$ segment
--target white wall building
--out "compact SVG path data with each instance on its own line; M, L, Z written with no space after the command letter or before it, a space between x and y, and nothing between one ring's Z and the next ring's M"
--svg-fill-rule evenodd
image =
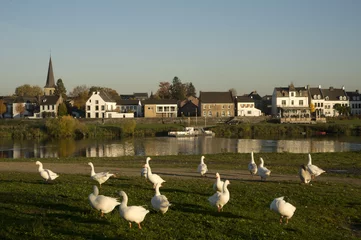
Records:
M101 91L99 92L93 92L89 99L87 100L86 105L86 118L133 118L135 114L131 113L120 113L120 109L118 109L116 105L116 101L115 101L108 96L105 92Z
M310 114L309 102L308 95L308 91L307 87L296 87L292 84L288 85L290 86L284 88L280 87L275 88L272 97L272 115L276 116L285 117L304 117Z
M351 115L361 115L361 96L358 90L354 91L356 92L346 92L347 95L349 99L349 102L351 110Z
M253 98L246 96L238 96L235 98L236 110L236 116L261 116L262 114L261 110L256 108L255 107L255 103Z

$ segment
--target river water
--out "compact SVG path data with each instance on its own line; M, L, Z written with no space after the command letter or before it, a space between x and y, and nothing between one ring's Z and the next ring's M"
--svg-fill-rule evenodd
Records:
M80 156L85 157L107 157L130 156L145 156L195 154L212 154L226 152L238 153L263 152L286 152L299 153L332 152L361 151L361 137L333 138L311 138L284 140L258 139L239 139L208 137L175 138L167 137L155 137L153 138L139 138L120 140L101 139L103 140L88 139L78 140L68 139L49 141L42 141L30 140L16 141L0 139L0 158L33 158L66 157Z

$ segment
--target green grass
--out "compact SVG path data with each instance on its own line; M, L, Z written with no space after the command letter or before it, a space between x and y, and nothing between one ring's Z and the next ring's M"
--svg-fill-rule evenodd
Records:
M197 177L190 178L164 177L167 181L160 190L162 194L166 195L172 204L168 212L164 215L151 211L144 220L141 231L133 222L133 228L129 229L128 223L120 217L117 209L101 218L100 213L90 207L87 197L92 191L93 182L88 175L71 175L63 174L52 183L48 184L43 182L38 173L21 173L1 172L0 177L0 239L175 239L356 239L361 236L361 186L346 183L315 181L312 186L302 185L297 181L269 181L265 182L234 179L230 179L229 189L231 197L223 212L219 213L208 202L207 198L214 193L212 187L214 179ZM128 177L120 176L103 184L100 193L109 196L117 196L118 191L123 190L128 194L129 200L128 205L144 205L147 209L151 209L150 200L154 194L151 184L139 177ZM238 162L237 167L244 169L243 162L248 162L249 154L222 154L206 156L209 168L234 169L233 163ZM198 156L166 156L162 157L153 157L152 167L154 172L163 165L188 168L193 172L195 164L199 163ZM285 195L285 200L296 206L297 210L288 225L280 225L278 215L270 210L269 206L273 199ZM360 170L360 153L351 153L351 156L338 154L314 154L314 163L320 166L335 166L329 157L334 156L337 168L343 159L346 163L346 167L358 161L356 168ZM263 157L277 170L288 172L294 164L287 165L283 168L276 168L276 164L289 162L293 159L298 167L301 162L307 162L307 157L303 154L267 154ZM144 162L144 158L127 157L119 159L109 159L106 164L119 166L139 166L139 162ZM85 162L86 158L57 161ZM93 160L99 164L105 159ZM50 162L54 159L43 159Z

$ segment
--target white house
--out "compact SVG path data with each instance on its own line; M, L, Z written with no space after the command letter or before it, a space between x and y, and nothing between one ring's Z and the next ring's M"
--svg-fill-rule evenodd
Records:
M142 105L140 100L127 100L119 99L116 101L116 105L119 110L120 108L120 112L123 113L134 113L135 117L142 117L143 115L142 109Z
M354 91L356 92L346 92L347 95L349 99L349 102L351 110L351 115L361 115L361 96L358 90Z
M349 105L349 99L347 95L346 94L345 89L344 87L340 88L335 88L331 87L327 89L321 89L322 94L321 99L323 96L324 100L324 110L323 114L327 117L334 117L339 115L338 111L333 108L337 104L348 107Z
M93 92L89 99L87 100L86 105L86 118L133 118L135 114L131 113L120 113L120 109L118 107L117 109L116 101L115 101L108 96L104 91L99 91L101 92Z
M307 87L295 87L292 83L287 87L275 87L272 97L272 115L281 117L294 118L309 118L310 116L309 100L308 95L308 91Z
M236 111L236 116L261 116L262 114L260 109L255 108L255 102L253 98L246 96L237 96L235 97Z

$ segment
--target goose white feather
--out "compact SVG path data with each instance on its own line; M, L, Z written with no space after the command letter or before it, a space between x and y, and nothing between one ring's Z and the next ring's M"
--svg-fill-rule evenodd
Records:
M310 173L308 172L307 167L304 163L302 166L301 164L299 171L299 175L301 182L306 184L310 183L310 182L312 178Z
M93 186L93 193L91 193L88 197L89 201L91 206L99 211L101 211L101 216L105 216L103 215L110 212L117 206L121 204L118 200L117 198L110 197L102 195L99 195L99 190L97 186Z
M128 202L128 198L127 194L123 191L120 191L119 194L123 198L121 203L119 207L119 212L121 217L122 217L127 221L129 222L130 229L131 227L131 223L134 222L138 224L138 228L141 229L141 225L140 224L144 219L147 213L150 211L141 206L127 206Z
M153 187L154 189L159 182L160 186L163 186L161 185L163 182L167 182L165 180L161 178L158 174L153 174L149 165L149 164L144 165L147 167L147 176L149 181L153 183Z
M108 172L103 172L95 173L94 166L92 162L89 162L88 165L90 165L91 169L91 175L90 175L92 179L98 182L101 188L101 184L107 181L111 176L115 176L116 175Z
M201 161L199 165L198 164L197 172L201 174L201 176L205 176L205 175L208 171L207 165L204 162L205 157L203 155L201 158Z
M289 203L285 201L283 195L282 197L276 198L274 199L270 205L270 209L274 211L279 214L280 214L280 223L284 222L283 221L283 217L287 218L286 219L286 224L287 224L289 219L293 216L296 209L296 207Z
M216 173L216 181L213 185L213 188L215 191L222 192L224 181L223 182L220 178L220 174L218 173Z
M230 180L226 180L223 185L223 187L222 192L217 192L210 197L208 199L211 205L217 207L219 213L222 209L223 212L223 208L225 204L227 204L230 198L230 194L228 188L226 187L230 184Z
M271 171L265 167L264 166L264 162L263 158L260 158L260 162L262 163L259 164L258 171L258 175L262 178L260 179L265 181L267 177L269 177L271 173Z
M320 175L325 172L325 171L317 166L312 164L312 161L311 154L308 154L309 162L308 160L307 168L309 172L311 175L311 177L316 177Z
M161 212L163 214L165 214L168 210L169 206L171 206L171 205L168 200L166 196L165 195L161 195L159 189L161 184L157 183L155 189L155 194L151 200L151 203L154 209Z
M147 179L147 168L144 164L143 167L141 170L141 176ZM148 156L146 159L146 164L149 164L149 160L151 160L150 156L149 158Z
M60 176L59 175L48 169L44 169L43 166L43 165L40 161L36 161L36 165L39 165L38 170L40 174L40 175L43 179L47 181L51 180L55 180L55 179Z
M252 176L252 177L256 174L257 174L258 169L256 164L254 160L254 155L252 151L251 154L251 160L249 164L248 165L248 169L250 172Z

